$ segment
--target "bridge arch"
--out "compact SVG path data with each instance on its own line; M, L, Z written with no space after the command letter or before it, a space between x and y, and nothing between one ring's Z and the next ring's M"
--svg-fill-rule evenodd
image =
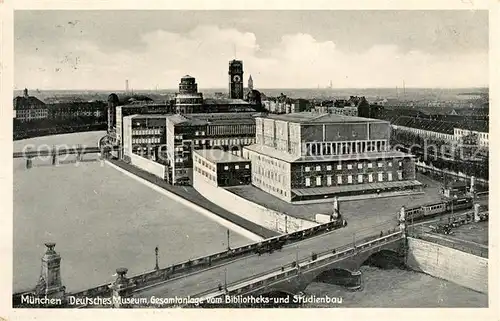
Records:
M326 269L322 271L315 275L311 282L317 282L350 287L358 282L359 275L358 271L354 271L346 268L338 267L334 267L332 268Z
M404 268L405 262L404 255L397 251L390 249L382 249L373 253L365 259L361 265L366 265L373 266L384 269L400 268Z

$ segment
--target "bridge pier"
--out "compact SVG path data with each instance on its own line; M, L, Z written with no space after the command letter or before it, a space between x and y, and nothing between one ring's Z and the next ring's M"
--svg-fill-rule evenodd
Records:
M113 284L109 287L113 290L112 294L113 306L115 308L128 308L132 306L123 302L122 299L128 298L132 296L132 290L133 286L130 286L128 278L126 276L128 269L126 268L117 268L116 271L117 277Z
M32 159L33 158L29 157L27 158L26 159L26 169L28 169L32 168Z

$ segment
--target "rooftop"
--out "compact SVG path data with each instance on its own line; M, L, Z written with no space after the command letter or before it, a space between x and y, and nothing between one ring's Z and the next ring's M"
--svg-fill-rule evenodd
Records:
M243 147L249 150L275 158L287 162L315 162L338 161L361 160L365 159L367 160L374 159L397 158L414 157L412 155L393 150L385 152L373 152L354 154L338 155L296 156L273 148L268 146L257 144L256 144Z
M133 115L126 116L123 118L138 119L166 119L169 115L151 114L135 114Z
M18 96L14 98L14 109L18 110L19 109L28 109L45 108L45 103L33 96L28 96L26 97L22 96Z
M204 158L213 163L223 163L244 162L250 162L250 161L241 157L222 150L220 149L215 148L213 149L205 149L195 150L194 152Z
M250 105L247 101L240 99L220 98L208 98L204 99L204 104L207 105Z
M211 113L189 114L177 114L169 116L170 121L176 124L185 123L194 125L215 124L255 124L254 117L261 114L254 112L242 112L240 113Z
M273 114L269 114L267 118L278 120L301 123L306 124L317 124L340 123L357 123L361 122L364 123L368 122L373 123L387 123L387 121L376 119L365 118L361 117L341 115L335 114L325 113L321 114L312 112L299 112L301 113L279 114L280 115Z

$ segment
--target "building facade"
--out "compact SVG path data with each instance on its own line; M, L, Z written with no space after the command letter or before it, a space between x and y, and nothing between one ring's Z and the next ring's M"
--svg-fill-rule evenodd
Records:
M203 94L198 92L197 84L195 78L188 75L182 77L179 86L179 91L175 97L175 103L176 113L184 114L197 113L202 112L203 100Z
M243 99L244 95L243 82L243 62L239 60L233 60L229 62L229 72L228 70L229 78L229 93L231 99Z
M270 115L266 117L256 117L256 144L244 148L243 157L252 160L252 184L261 189L286 201L308 201L333 197L383 192L415 188L421 185L415 178L414 156L390 150L389 142L390 136L390 125L387 121L337 115L310 113L306 112L286 115Z
M125 159L132 154L135 154L162 163L162 159L166 161L166 115L132 115L123 117L123 155Z
M193 153L193 181L200 179L216 187L225 187L241 185L247 185L251 184L251 162L248 160L220 149L214 148L216 149L209 149L195 150Z
M487 148L489 147L489 136L488 129L482 129L481 131L477 130L471 130L459 128L454 128L453 131L453 135L454 139L458 141L462 141L464 137L471 135L476 135L477 137L477 144L482 147Z
M21 122L29 122L35 120L46 119L49 115L48 109L45 103L33 96L29 96L28 89L24 89L23 96L19 96L15 97L13 102L14 112L14 119Z
M255 143L255 113L219 113L215 114L208 114L172 115L167 118L167 152L170 171L173 184L188 184L192 183L193 165L192 155L194 150L217 148L236 154L241 155L243 147Z

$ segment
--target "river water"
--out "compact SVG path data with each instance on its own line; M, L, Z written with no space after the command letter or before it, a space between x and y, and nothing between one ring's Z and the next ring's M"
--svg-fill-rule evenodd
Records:
M61 274L64 284L70 292L112 281L115 268L123 266L129 268L129 275L153 269L155 262L154 249L157 245L160 250L160 267L223 250L227 245L227 229L193 210L145 186L97 160L97 156L86 155L85 162L77 164L70 158L63 160L61 166L53 167L48 160L36 160L30 170L25 169L25 160L14 160L14 267L13 286L15 291L31 288L38 280L40 269L40 259L44 252L44 242L53 241L57 243L56 250L62 255ZM351 292L339 286L321 283L312 283L306 290L307 294L342 298L342 304L306 304L310 307L487 307L488 296L421 273L398 269L384 270L373 267L363 266L361 270L363 274L363 291ZM96 146L103 132L93 132L37 138L14 142L14 150L19 151L28 145L72 145ZM252 242L233 231L229 236L232 247Z

